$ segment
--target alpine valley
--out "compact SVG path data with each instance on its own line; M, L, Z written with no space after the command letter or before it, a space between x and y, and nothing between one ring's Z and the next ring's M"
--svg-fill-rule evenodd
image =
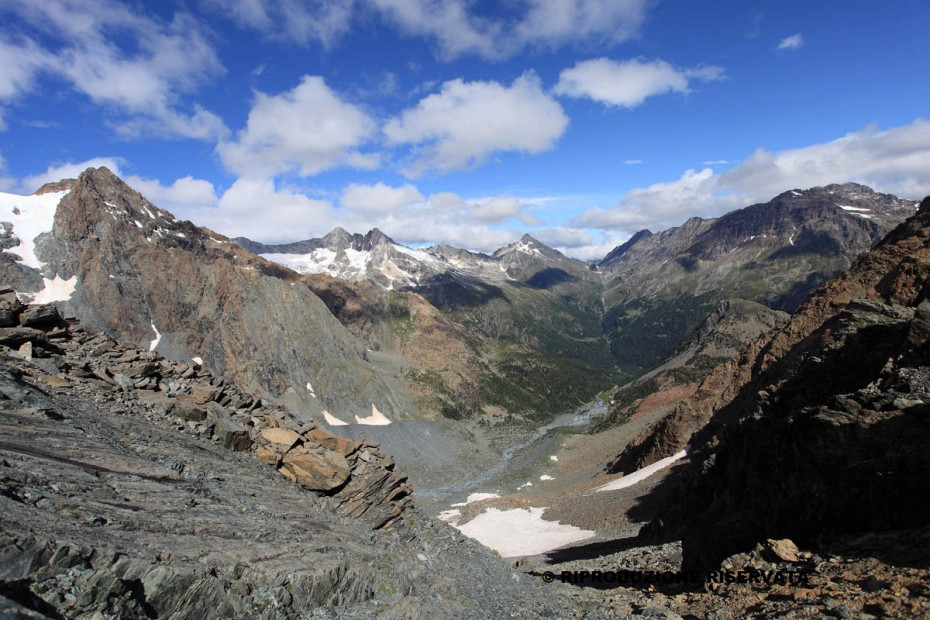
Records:
M337 228L322 238L278 245L227 237L161 210L105 168L92 168L26 196L0 194L0 610L12 617L618 617L917 617L930 615L930 511L924 482L930 474L930 284L930 199L919 204L852 183L795 189L714 219L695 218L663 231L642 230L597 262L575 261L528 235L488 255L448 246L407 248L375 229L362 234ZM742 570L804 576L804 582L716 581L707 575ZM701 580L642 581L644 575L684 569Z

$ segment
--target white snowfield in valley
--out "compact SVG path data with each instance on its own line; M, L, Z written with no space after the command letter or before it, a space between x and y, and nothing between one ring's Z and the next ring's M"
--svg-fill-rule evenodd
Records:
M158 330L153 322L151 322L151 327L156 337L150 342L149 350L154 352L161 339L162 335Z
M465 502L463 502L452 504L453 507L457 507L466 506L469 504L481 501L488 499L494 499L502 497L497 493L471 493L467 498Z
M66 301L70 299L74 292L77 284L77 277L73 276L67 280L63 279L56 275L52 280L44 279L45 288L37 292L28 299L29 303L40 304L46 304L61 301Z
M505 558L540 554L593 537L595 532L555 521L546 521L541 517L547 508L541 507L531 507L527 509L500 510L495 508L489 508L483 513L461 526L450 523L465 535L496 551Z

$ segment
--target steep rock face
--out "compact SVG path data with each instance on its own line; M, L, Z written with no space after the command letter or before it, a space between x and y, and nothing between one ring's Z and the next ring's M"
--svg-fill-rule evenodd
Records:
M929 392L930 364L930 199L925 199L918 214L898 227L871 251L856 260L849 270L817 290L767 343L756 345L744 371L734 372L728 390L736 392L693 439L692 465L677 507L668 508L663 521L683 532L683 556L690 567L706 567L765 538L788 538L812 547L823 535L900 529L927 526L930 504L921 488L930 472Z
M857 255L865 251L907 217L913 214L917 203L878 193L856 183L785 192L766 203L753 205L712 220L691 219L681 226L653 235L639 234L609 254L597 267L604 277L605 299L609 311L605 320L605 332L612 343L612 350L621 368L634 376L670 354L722 299L735 297L759 302L773 309L792 312L814 288L846 269Z
M411 406L401 386L380 374L363 359L360 345L294 272L256 256L215 233L175 219L170 213L160 210L103 168L84 172L62 200L56 213L53 235L43 240L36 253L63 280L77 275L77 288L65 306L92 328L103 329L121 339L140 344L150 343L169 356L182 359L200 358L210 371L227 377L244 390L275 398L307 414L320 415L324 409L350 418L356 414L367 415L373 404L393 418Z

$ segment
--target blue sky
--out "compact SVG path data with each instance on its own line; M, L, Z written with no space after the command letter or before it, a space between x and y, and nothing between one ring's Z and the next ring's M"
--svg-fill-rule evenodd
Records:
M708 217L770 198L785 190L852 180L913 199L930 193L930 55L925 44L930 5L924 0L720 1L668 0L354 0L206 0L127 2L112 0L4 0L0 5L0 191L29 194L43 182L77 174L89 165L107 165L158 205L228 235L273 242L320 236L338 225L359 233L376 226L410 246L439 243L490 251L528 232L572 256L597 259L641 227L660 230L694 215Z

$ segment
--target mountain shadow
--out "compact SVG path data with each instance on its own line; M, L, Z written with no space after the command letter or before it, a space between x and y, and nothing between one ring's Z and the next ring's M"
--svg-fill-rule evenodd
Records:
M462 307L471 308L482 306L495 299L501 299L505 298L503 291L498 287L475 278L447 273L441 273L430 277L421 284L407 289L423 296L434 306L442 310L448 310Z
M536 289L549 289L561 283L568 282L576 280L576 278L564 270L559 268L549 267L538 271L524 283Z

